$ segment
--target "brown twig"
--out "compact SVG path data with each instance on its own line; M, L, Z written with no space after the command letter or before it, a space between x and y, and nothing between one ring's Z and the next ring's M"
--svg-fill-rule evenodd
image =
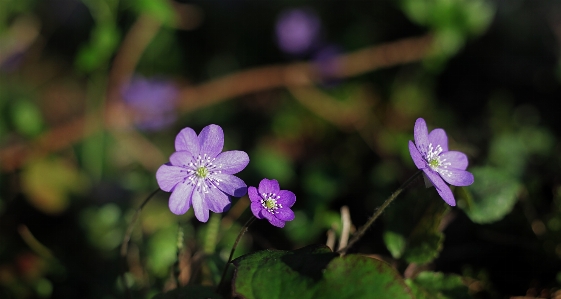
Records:
M179 110L184 113L212 105L222 101L257 92L283 87L299 87L313 84L320 79L314 63L292 63L285 65L277 65L261 67L242 71L195 86L184 87L180 93ZM0 166L2 171L7 172L12 171L20 167L31 157L63 149L87 137L94 131L104 129L113 130L117 128L123 129L132 127L131 121L133 112L114 102L110 101L106 106L105 115L105 125L101 127L87 127L89 131L85 132L85 117L71 121L46 132L37 139L29 143L16 143L0 149ZM335 58L337 63L341 65L340 72L332 75L338 78L345 78L355 76L381 68L388 67L420 60L428 55L432 40L430 34L419 37L409 38L352 52ZM125 68L130 70L130 62L124 64L129 66Z

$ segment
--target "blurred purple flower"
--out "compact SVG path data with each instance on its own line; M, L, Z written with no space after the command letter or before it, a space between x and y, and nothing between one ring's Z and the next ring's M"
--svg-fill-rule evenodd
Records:
M319 40L321 27L321 23L319 18L315 12L309 9L290 9L282 12L277 19L276 30L277 42L281 50L287 53L297 55L304 54L313 48L313 47Z
M256 218L261 219L265 218L273 225L281 228L285 226L285 222L293 220L296 217L291 209L297 198L293 192L286 190L280 190L280 188L277 180L263 179L260 183L258 189L252 186L248 188L248 192L251 203L251 209Z
M186 213L192 205L197 219L202 222L208 221L210 210L216 213L220 213L230 209L230 196L239 197L244 196L247 192L247 185L239 178L233 175L244 169L250 161L248 155L242 151L230 151L222 152L224 141L223 129L217 125L212 124L203 128L198 137L193 129L187 127L180 131L175 140L175 146L176 152L170 156L170 162L163 165L157 170L156 177L160 188L167 192L172 192L169 202L169 208L175 214L180 215Z
M136 75L127 86L122 91L122 95L125 103L130 107L135 110L135 122L138 127L145 130L158 130L166 127L172 124L176 120L175 104L179 92L177 88L172 82L161 79L147 79Z
M409 140L409 148L410 154L417 168L423 171L425 175L436 189L445 202L452 206L456 206L456 201L450 188L446 183L456 186L466 186L470 185L474 182L474 178L472 174L466 170L468 163L467 157L464 153L457 151L448 151L448 143L447 136L444 130L439 128L435 129L428 133L427 125L423 118L418 118L415 123L414 132L415 143Z

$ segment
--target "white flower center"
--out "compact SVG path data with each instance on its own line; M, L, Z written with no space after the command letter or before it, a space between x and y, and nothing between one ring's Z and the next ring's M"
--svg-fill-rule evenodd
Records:
M432 143L429 143L428 147L428 151L425 156L426 161L431 169L437 172L441 175L445 175L449 177L451 176L451 172L447 168L452 164L449 162L445 162L448 160L441 157L440 156L443 150L440 144L435 147L434 148Z
M216 177L215 175L221 173L222 165L218 165L214 164L215 158L211 158L206 153L201 157L199 154L196 158L196 160L194 156L192 160L186 165L181 166L186 170L182 170L187 173L186 174L184 181L189 180L190 185L196 186L196 192L209 193L209 188L215 188L219 185L222 180Z
M273 214L278 213L276 209L282 208L282 204L281 204L277 202L280 198L280 196L279 196L274 193L262 193L262 198L261 203L264 208L269 212Z

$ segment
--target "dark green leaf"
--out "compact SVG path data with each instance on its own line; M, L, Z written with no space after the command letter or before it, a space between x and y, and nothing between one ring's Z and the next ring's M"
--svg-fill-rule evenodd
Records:
M327 298L390 298L394 299L407 298L413 298L409 289L396 271L384 262L359 255L348 255L344 257L339 257L324 245L315 245L292 251L285 251L267 250L243 256L235 260L236 271L234 281L234 293L245 298L265 298L269 299L284 298Z
M431 272L426 271L421 273L413 279L407 279L406 282L410 287L415 296L416 299L467 299L472 298L468 293L468 288L464 285L462 277L452 274L447 274Z
M157 295L152 298L155 299L181 299L185 298L194 299L220 299L224 298L214 292L216 288L207 286L198 286L195 285L191 286L187 286L179 288L163 293Z

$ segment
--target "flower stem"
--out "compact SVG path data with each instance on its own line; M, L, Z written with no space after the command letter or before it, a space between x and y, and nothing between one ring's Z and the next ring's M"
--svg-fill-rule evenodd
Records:
M372 217L368 220L366 224L361 227L359 231L355 234L353 236L347 245L347 246L337 251L343 257L349 249L359 240L370 227L374 222L382 213L387 206L406 188L421 174L422 174L422 170L419 170L400 186L374 213Z
M229 265L231 262L236 249L238 244L242 237L248 229L251 224L257 219L256 217L252 215L252 217L245 223L237 237L234 244L232 248L227 262L223 271L221 279L218 285L218 288L220 288L224 281Z
M140 213L144 207L154 195L156 195L161 189L158 188L154 191L145 199L137 210L136 210L123 238L123 240L120 249L120 255L122 260L121 265L122 279L125 292L127 298L132 298L132 295L129 289L125 275L126 273L127 263L126 259L128 251L128 245L135 225L137 220L140 215Z

